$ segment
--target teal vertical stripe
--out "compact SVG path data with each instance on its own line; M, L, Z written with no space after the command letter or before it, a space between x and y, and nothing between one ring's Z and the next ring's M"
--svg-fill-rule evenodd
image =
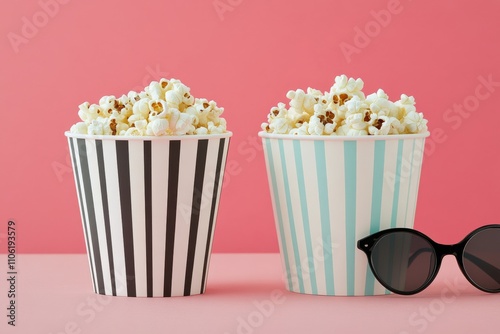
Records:
M319 194L320 213L323 248L325 276L326 282L326 293L329 295L334 295L333 263L330 220L327 176L327 169L325 153L325 146L324 141L318 140L314 142L316 165L316 170Z
M398 142L397 158L395 175L394 182L394 188L392 208L391 219L391 228L396 227L397 223L398 208L399 202L399 198L401 178L402 154L403 152L404 140L400 139ZM390 246L391 252L389 253L393 254L394 245L391 242Z
M295 267L297 271L297 276L299 287L300 293L304 293L304 284L302 274L302 269L296 234L295 226L295 222L292 207L293 205L291 199L289 180L287 169L287 163L285 157L285 150L283 144L283 140L279 139L278 143L280 151L280 156L282 168L283 181L285 192L286 203L287 205L288 221L290 228L291 237L294 256L295 262Z
M418 195L418 190L420 183L421 172L424 156L425 138L423 138L419 140L421 142L419 158L419 162L418 160L419 166L417 172L416 170L417 176L417 183L416 181L417 186L415 190L415 193L416 197L415 201L417 201Z
M281 241L282 249L282 257L283 255L285 265L287 282L288 282L288 290L293 291L290 268L286 243L283 227L283 223L284 224L281 212L281 205L278 191L276 173L271 146L271 140L267 138L265 140L270 173L273 192L273 197L275 204L276 211L278 222L279 237Z
M382 193L384 177L385 147L385 141L381 140L375 141L374 148L374 166L373 177L372 198L371 211L370 230L370 234L377 233L380 229L380 224L382 200ZM366 276L365 295L374 295L375 278L370 268L368 268Z
M410 167L409 174L407 199L406 200L406 206L405 217L404 222L406 227L407 225L407 221L408 209L409 203L408 203L410 195L411 188L411 184L413 171L413 159L414 155L415 145L416 140L413 140L412 150L411 157ZM413 228L413 226L410 227Z
M347 279L347 295L354 295L355 271L355 262L356 240L355 230L356 224L356 189L357 143L356 141L344 141L344 157L345 179L345 191L346 229L346 247Z
M404 140L400 139L398 142L397 160L394 185L394 194L392 207L391 222L391 228L396 227L398 210L399 198L401 175L402 156L403 150Z
M314 256L312 246L312 240L310 232L309 217L306 194L304 177L304 173L302 161L302 156L300 144L300 140L294 140L293 143L294 152L298 186L299 193L303 227L304 231L304 235L308 260L308 267L311 285L312 294L317 294L317 286L315 270L314 265Z

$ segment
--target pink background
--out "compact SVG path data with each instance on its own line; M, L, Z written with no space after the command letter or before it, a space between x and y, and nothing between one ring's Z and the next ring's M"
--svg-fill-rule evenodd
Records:
M7 219L15 219L18 226L18 251L28 253L85 252L76 194L64 132L77 120L77 106L84 101L95 102L103 95L120 95L132 89L141 89L153 79L176 77L189 86L194 96L212 98L225 108L225 116L233 133L214 246L215 252L276 252L278 248L263 157L257 133L270 108L284 99L287 90L312 87L328 91L336 75L344 74L365 80L365 94L382 87L394 101L403 93L415 96L418 110L425 113L432 135L429 140L422 174L415 226L440 242L456 242L475 227L489 223L498 223L498 201L500 197L498 117L500 97L499 2L409 0L293 1L286 0L264 1L225 0L185 1L139 1L131 6L119 0L109 1L27 0L7 2L0 13L0 87L2 116L1 137L0 239L5 240Z

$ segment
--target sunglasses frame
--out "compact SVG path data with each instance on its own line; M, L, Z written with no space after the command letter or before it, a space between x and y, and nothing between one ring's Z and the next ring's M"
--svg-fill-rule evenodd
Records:
M435 242L430 237L419 231L408 228L391 228L380 231L363 238L357 242L357 248L364 252L367 256L370 268L378 282L382 284L385 288L394 293L404 295L410 295L418 293L424 290L433 282L439 271L444 256L448 255L452 255L456 258L459 268L468 281L479 290L490 293L499 293L500 289L490 289L484 288L475 283L467 274L463 262L464 250L468 242L479 232L489 229L500 229L500 224L491 224L477 228L471 232L461 241L455 244L448 245ZM407 232L425 239L432 247L436 256L436 262L432 273L420 288L410 291L400 291L389 286L380 279L373 267L372 254L373 248L382 237L397 232Z

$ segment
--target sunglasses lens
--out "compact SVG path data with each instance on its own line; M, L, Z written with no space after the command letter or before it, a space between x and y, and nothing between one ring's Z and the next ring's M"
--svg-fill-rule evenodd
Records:
M491 291L500 291L500 228L488 228L478 232L469 240L465 246L463 254L463 262L465 271L469 278L482 288Z
M430 243L421 236L409 232L401 231L388 234L380 238L373 247L371 255L372 266L375 274L382 283L391 288L392 291L398 293L411 293L415 292L424 286L432 276L436 268L436 254L434 249Z

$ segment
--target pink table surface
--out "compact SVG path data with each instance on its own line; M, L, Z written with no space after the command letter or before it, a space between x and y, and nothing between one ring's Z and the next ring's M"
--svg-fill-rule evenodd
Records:
M8 305L6 279L2 277L0 285L1 333L39 333L43 334L78 333L201 333L205 334L302 333L498 333L500 326L499 308L500 304L500 295L482 293L470 285L461 274L454 259L450 257L445 258L440 273L431 286L423 292L412 297L391 295L370 297L334 297L303 295L286 291L281 276L281 266L278 254L213 254L206 293L198 296L167 298L131 298L100 296L92 292L86 255L18 255L17 269L18 273L16 327L7 326L6 309ZM0 267L5 268L7 260L3 254L0 258ZM2 275L7 276L4 268Z

